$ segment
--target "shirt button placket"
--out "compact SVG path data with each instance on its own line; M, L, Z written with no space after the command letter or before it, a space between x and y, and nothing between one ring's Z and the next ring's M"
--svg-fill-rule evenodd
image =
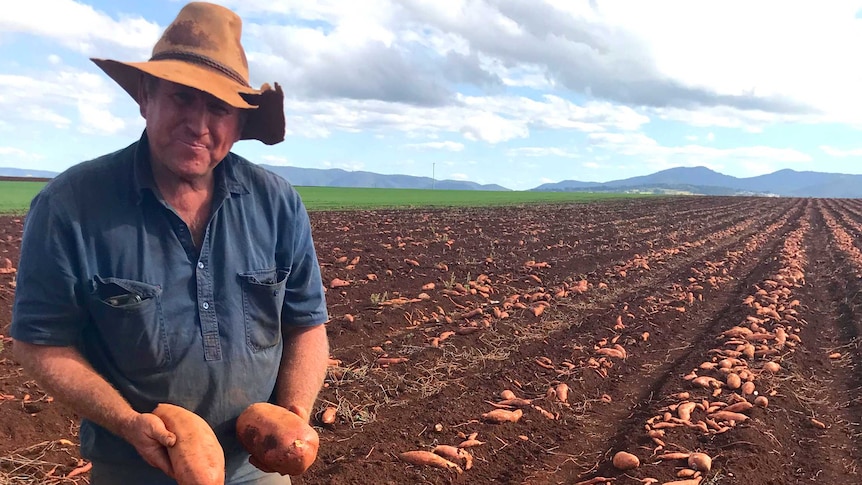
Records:
M205 359L208 360L221 360L221 349L219 335L217 316L214 305L212 304L214 297L212 277L209 271L206 271L207 244L205 239L200 257L196 265L198 269L197 273L198 297L200 302L200 310Z

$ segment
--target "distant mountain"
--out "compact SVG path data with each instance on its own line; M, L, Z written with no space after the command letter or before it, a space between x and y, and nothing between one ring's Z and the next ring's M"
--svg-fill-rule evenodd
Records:
M0 176L11 177L22 177L45 178L52 178L58 174L57 172L38 170L0 167Z
M544 184L529 190L536 191L624 192L667 194L724 195L747 195L834 198L862 198L862 175L837 174L808 171L802 172L786 169L769 174L739 179L702 167L679 167L661 171L648 175L610 181L605 183L570 180ZM446 180L435 180L431 178L403 175L386 175L363 171L348 171L340 169L317 169L283 166L261 165L297 186L355 187L368 188L394 188L460 190L507 191L511 190L495 184L483 185L468 181ZM57 172L0 167L0 176L46 178L56 176Z
M531 190L536 191L585 191L592 188L601 188L604 184L596 182L583 182L571 180L566 180L558 183L546 183Z
M348 171L340 169L317 169L283 166L261 165L263 167L283 177L294 185L301 186L355 187L368 188L389 188L463 190L509 191L510 189L494 184L483 185L467 181L445 180L436 180L429 177L421 177L405 175L386 175L363 171Z
M362 171L348 171L340 169L319 169L284 166L276 166L261 164L260 166L284 178L296 186L356 187L363 188L396 188L419 189L461 190L510 191L505 187L494 184L483 185L468 181L446 180L436 180L429 177L421 177L405 175L386 175ZM41 177L52 178L59 173L53 172L0 167L0 176L11 177Z
M733 187L733 183L738 179L711 170L705 167L680 167L657 172L650 175L634 177L626 179L613 181L603 184L612 187L625 187L651 185L661 184L667 186L685 185L692 186Z
M553 184L545 184L530 190L539 191L594 191L617 192L671 193L684 193L704 195L749 195L832 198L862 198L862 175L837 174L807 171L802 172L786 169L769 174L745 178L738 178L722 174L702 166L700 167L679 167L661 171L650 175L634 177L601 183L568 180Z

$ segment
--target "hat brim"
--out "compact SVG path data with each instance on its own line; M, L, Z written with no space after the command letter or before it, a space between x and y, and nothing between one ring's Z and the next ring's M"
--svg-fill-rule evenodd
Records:
M164 60L128 63L107 59L90 58L93 62L124 89L137 102L141 102L138 98L141 73L147 74L208 93L234 107L248 110L248 117L240 139L256 139L268 145L276 144L284 140L285 124L283 105L283 91L277 82L273 88L265 84L258 90L236 82L207 68L176 60Z

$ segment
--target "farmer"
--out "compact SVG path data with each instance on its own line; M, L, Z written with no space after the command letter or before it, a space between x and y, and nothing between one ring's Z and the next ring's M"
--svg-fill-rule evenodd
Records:
M92 484L173 484L167 450L174 437L151 411L162 401L178 405L199 414L212 426L225 451L227 484L290 484L290 478L258 470L235 438L235 419L250 403L272 401L308 420L324 378L328 356L327 311L309 219L300 197L287 182L229 151L237 140L254 139L271 146L284 139L283 93L278 84L252 89L241 39L241 19L228 9L207 3L186 4L156 44L148 61L132 63L91 59L135 99L147 125L139 140L121 150L72 167L55 178L33 200L25 224L12 322L15 356L48 392L83 417L80 434L82 456L92 461Z

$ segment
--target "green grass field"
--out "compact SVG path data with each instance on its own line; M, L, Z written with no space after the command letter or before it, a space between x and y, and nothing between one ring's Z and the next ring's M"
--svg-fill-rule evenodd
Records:
M0 214L24 214L29 209L29 205L31 200L45 184L45 182L33 181L0 181Z
M625 197L636 197L637 195L605 193L493 191L448 190L392 189L360 188L305 187L297 187L307 207L311 210L337 210L426 207L467 207L513 205L544 203L579 202L587 202Z
M609 193L492 191L417 190L412 189L339 188L328 187L296 187L309 210L345 210L424 207L467 207L513 205L545 203L589 202L626 197L645 197L649 195ZM30 201L46 182L20 181L0 181L0 214L24 214L28 210Z

